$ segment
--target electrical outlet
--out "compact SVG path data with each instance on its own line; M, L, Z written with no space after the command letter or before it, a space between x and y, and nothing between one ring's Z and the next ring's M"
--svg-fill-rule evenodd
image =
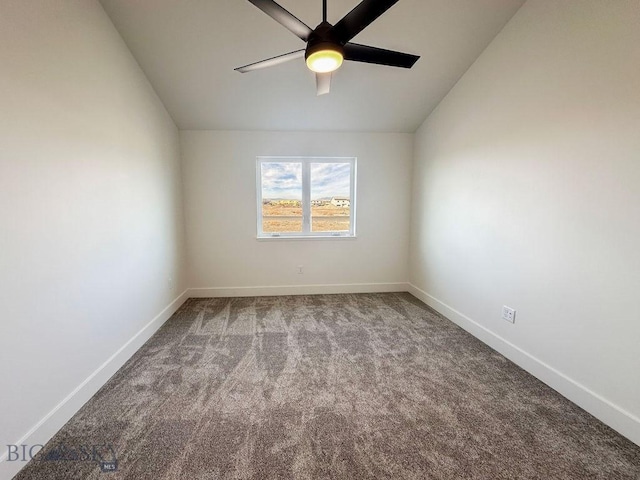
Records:
M168 288L171 292L172 291L174 286L173 281L173 280L170 276L168 279Z
M303 266L301 265L300 264L297 268L297 272L298 274L302 274L304 273L303 270Z
M511 323L515 323L515 316L516 312L514 309L507 306L503 306L502 309L502 319L507 321Z

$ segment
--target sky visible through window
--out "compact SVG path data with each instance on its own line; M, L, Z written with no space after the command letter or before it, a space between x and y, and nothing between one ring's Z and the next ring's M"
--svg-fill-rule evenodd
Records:
M281 162L275 163L265 163L262 163L262 195L263 199L289 199L302 200L302 164L298 163Z
M348 198L350 195L350 165L345 163L312 163L310 166L311 192L311 200L330 199L333 197L344 197Z
M262 199L289 199L302 200L302 164L293 162L263 162L262 167ZM346 163L310 163L311 189L311 199L316 200L337 197L350 197L350 165Z

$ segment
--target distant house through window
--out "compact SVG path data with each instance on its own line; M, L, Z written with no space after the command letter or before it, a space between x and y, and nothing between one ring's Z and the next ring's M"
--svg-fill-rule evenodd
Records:
M350 199L347 197L333 197L330 203L335 206L338 207L349 207L350 205Z
M321 157L257 157L258 238L291 237L355 237L355 227L356 159L351 157L345 158Z

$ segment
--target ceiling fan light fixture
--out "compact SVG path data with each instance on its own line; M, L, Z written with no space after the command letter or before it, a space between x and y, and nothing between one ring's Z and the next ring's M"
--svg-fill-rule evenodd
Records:
M330 73L336 71L342 64L344 60L344 48L340 43L331 37L331 26L327 23L323 23L318 26L316 30L311 36L308 43L305 54L306 63L309 69L316 73Z
M344 58L341 52L333 49L322 49L308 55L306 62L307 65L310 70L317 73L329 73L335 71L342 65Z

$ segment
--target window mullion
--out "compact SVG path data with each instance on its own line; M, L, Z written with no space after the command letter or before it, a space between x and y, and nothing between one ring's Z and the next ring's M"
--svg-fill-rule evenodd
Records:
M356 167L355 160L351 159L349 163L350 163L350 220L349 235L353 236L355 235L356 205L356 197L355 193L356 183Z
M257 208L257 228L259 236L264 234L263 229L263 210L262 187L262 161L259 157L257 160L256 179Z
M303 233L308 235L311 231L311 209L310 176L310 163L307 161L302 161L302 196L303 218Z

